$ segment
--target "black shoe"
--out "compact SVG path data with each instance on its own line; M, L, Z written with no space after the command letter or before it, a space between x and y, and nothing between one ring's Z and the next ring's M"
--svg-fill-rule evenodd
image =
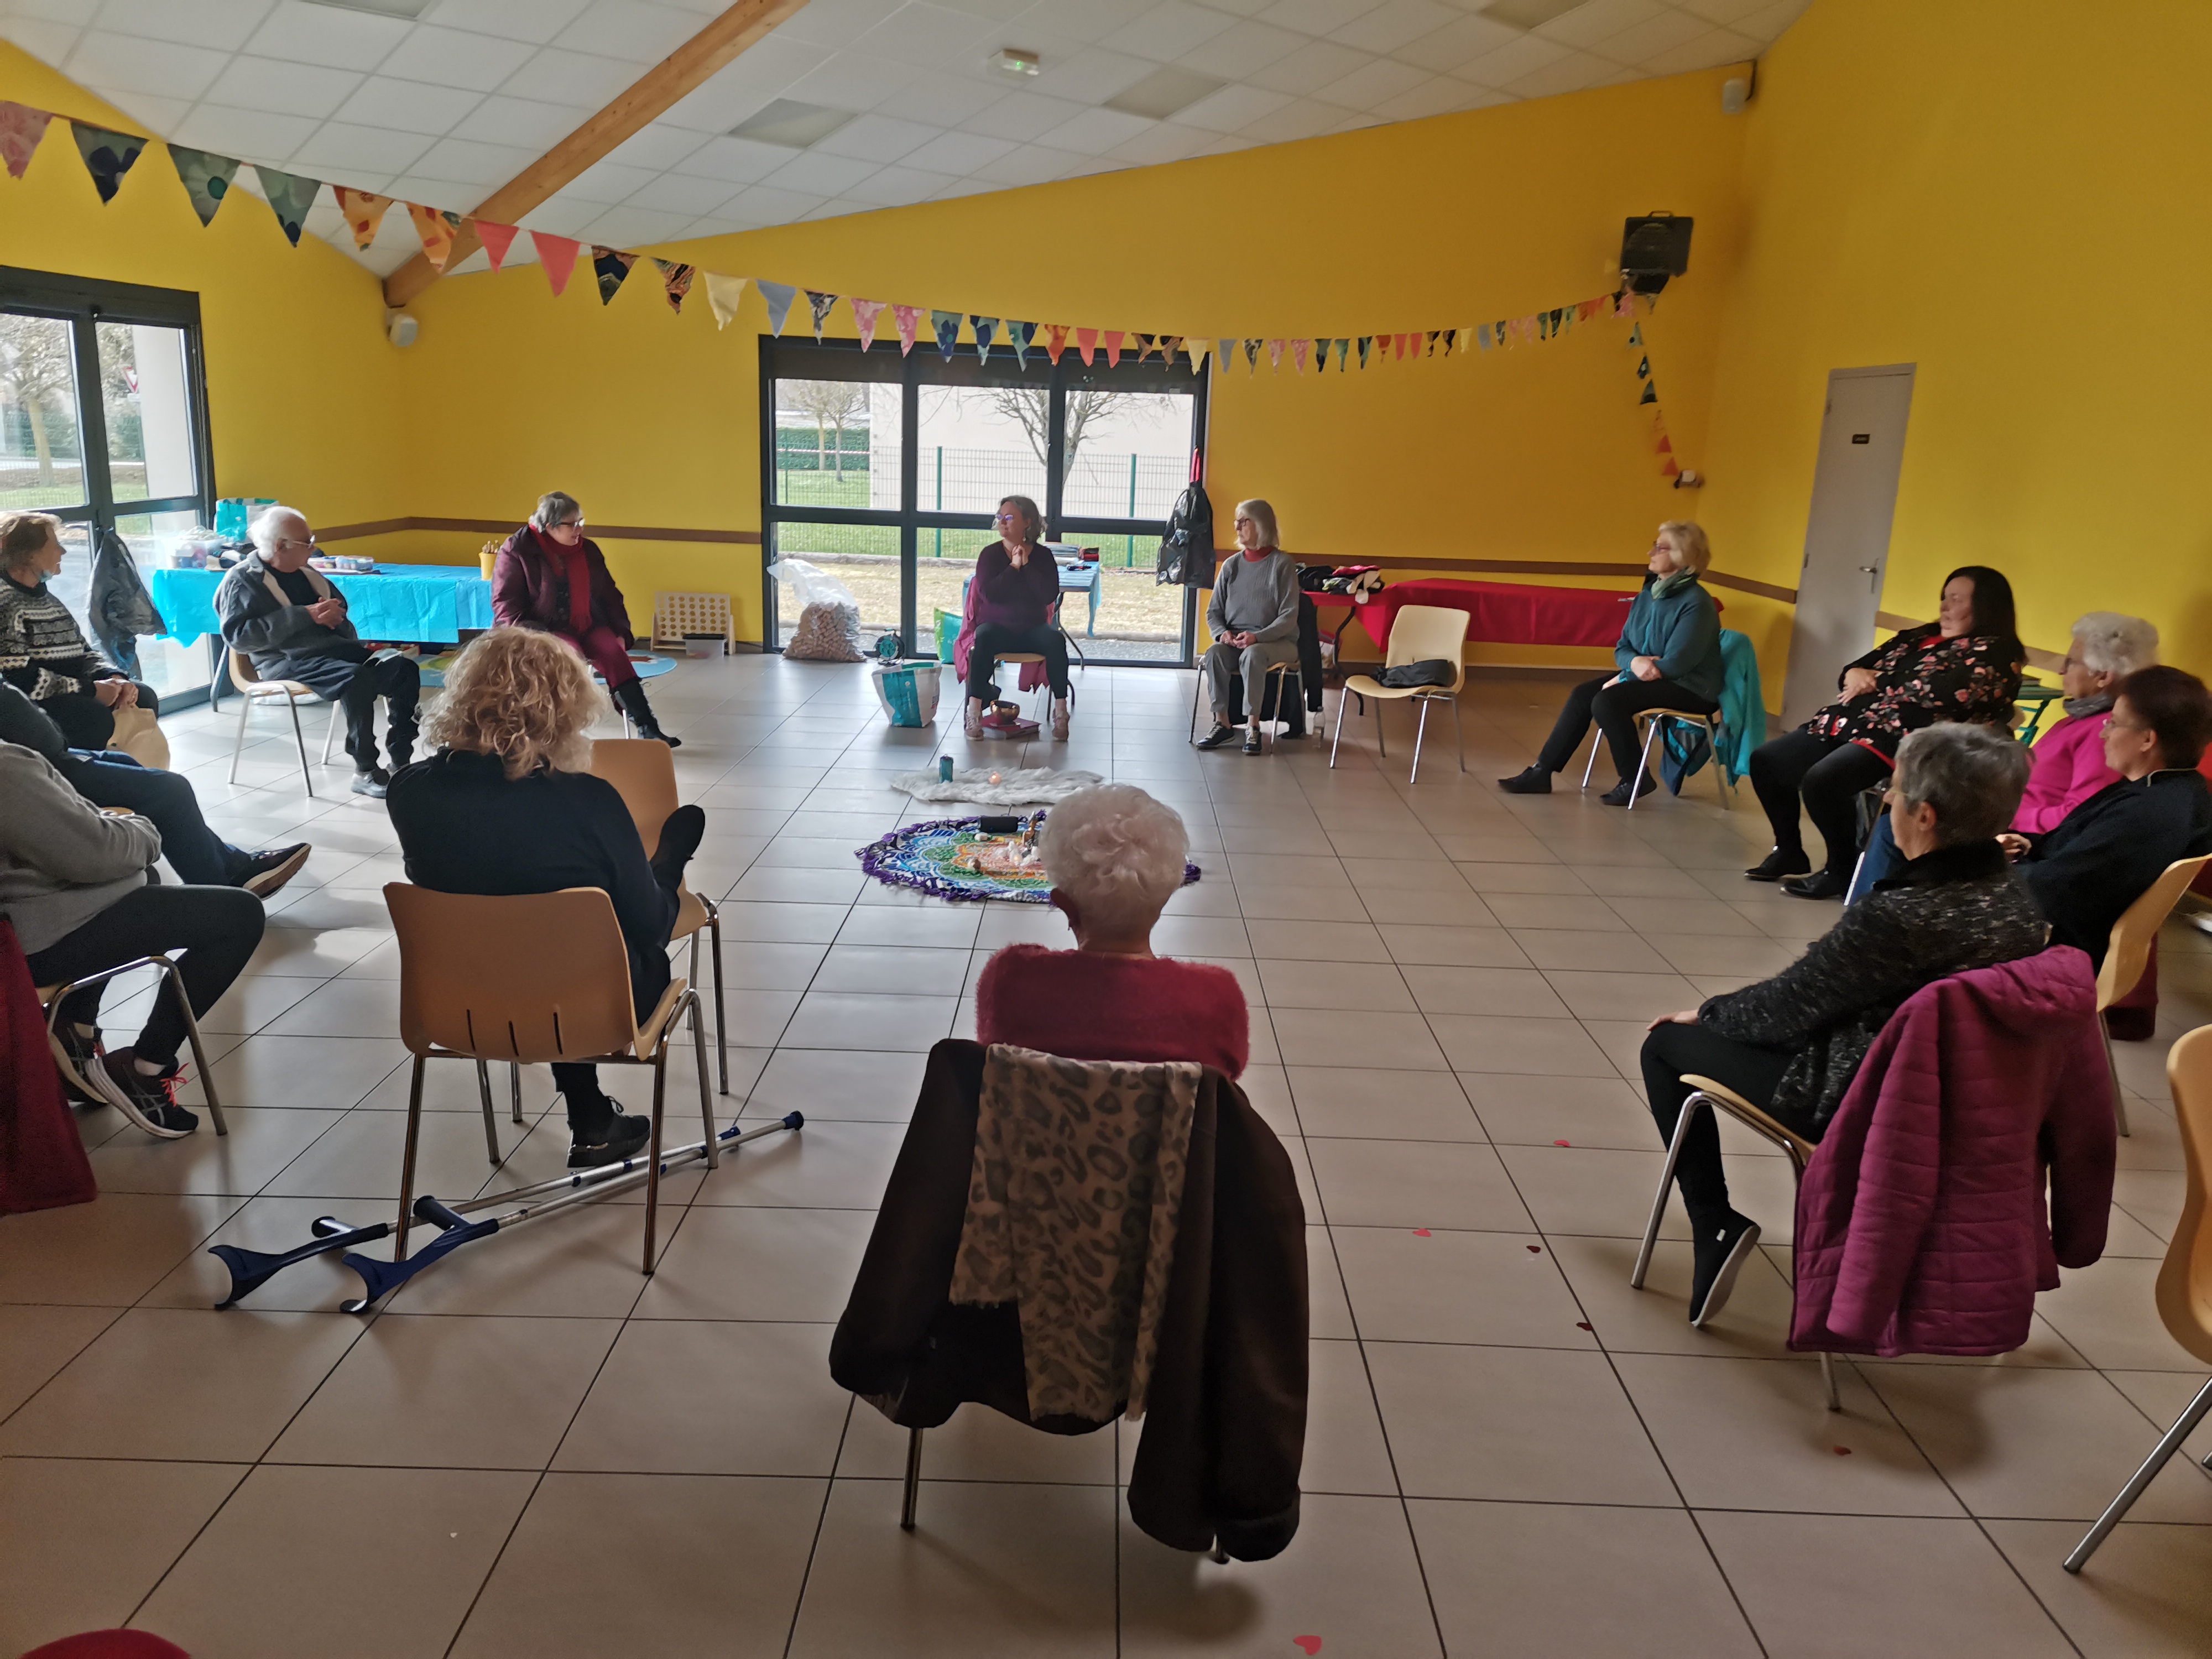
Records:
M1261 753L1263 745L1261 732L1255 728L1248 728L1244 735L1242 751L1246 755L1258 755Z
M1802 851L1785 854L1778 847L1759 864L1744 871L1747 878L1764 882L1775 882L1788 875L1803 874L1810 871L1809 860Z
M373 798L382 799L386 796L391 775L380 767L356 771L351 784L351 793Z
M302 868L313 849L309 843L300 843L251 854L245 872L235 884L264 899L278 891Z
M681 746L681 741L659 729L641 680L634 680L617 690L613 699L631 721L639 736L646 739L662 742L672 749Z
M173 1062L160 1075L150 1076L137 1070L134 1048L127 1048L106 1054L89 1068L88 1079L100 1099L118 1109L141 1128L161 1138L177 1139L194 1132L199 1121L195 1114L173 1103L172 1094L180 1068Z
M623 1114L617 1109L609 1126L595 1141L574 1141L568 1159L568 1167L573 1170L594 1168L620 1162L643 1149L650 1139L651 1126L649 1118Z
M1513 777L1498 780L1498 786L1503 792L1520 794L1547 794L1552 793L1552 772L1542 766L1531 766Z
M696 853L703 836L706 822L703 810L695 804L680 806L663 823L655 850L649 860L657 877L670 886L680 882L685 866Z
M1207 735L1197 740L1195 746L1202 750L1213 750L1229 743L1237 736L1237 727L1218 724Z
M1818 872L1787 878L1780 883L1782 890L1793 896L1814 900L1825 900L1840 897L1848 890L1849 880L1825 868Z
M1600 797L1601 803L1608 805L1625 806L1630 804L1632 782L1624 779ZM1639 799L1654 792L1658 787L1657 780L1647 775L1643 780L1641 787L1634 789L1634 799Z
M1717 1226L1698 1226L1693 1243L1693 1274L1688 1315L1692 1326L1702 1327L1723 1310L1731 1295L1738 1273L1759 1241L1761 1231L1756 1223L1730 1209L1724 1222Z
M80 1031L75 1024L64 1018L52 1030L49 1044L65 1086L73 1097L87 1104L105 1105L107 1098L94 1087L90 1073L103 1051L99 1028L92 1028L88 1033Z

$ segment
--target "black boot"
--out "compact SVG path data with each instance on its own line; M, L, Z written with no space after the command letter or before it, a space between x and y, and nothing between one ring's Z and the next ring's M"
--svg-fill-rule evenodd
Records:
M706 822L702 808L696 805L681 805L664 822L657 847L648 860L658 880L672 890L681 884L684 870L702 839Z
M614 700L631 720L640 737L665 743L672 749L681 744L681 740L664 732L659 727L649 705L641 680L634 680L614 690Z

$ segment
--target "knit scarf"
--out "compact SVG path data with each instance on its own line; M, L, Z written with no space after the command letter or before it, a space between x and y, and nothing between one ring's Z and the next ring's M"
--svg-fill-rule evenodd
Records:
M2109 712L2114 707L2114 699L2111 692L2101 692L2085 697L2063 699L2064 714L2069 719L2078 719Z
M1680 568L1657 578L1651 586L1654 599L1663 599L1697 580L1697 572L1688 568Z
M581 538L574 549L564 546L533 524L530 532L548 562L563 572L568 586L568 618L571 633L580 637L590 630L592 604L589 561Z

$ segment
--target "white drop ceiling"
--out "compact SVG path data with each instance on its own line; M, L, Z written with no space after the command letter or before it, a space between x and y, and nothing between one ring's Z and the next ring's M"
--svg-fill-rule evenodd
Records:
M1751 59L1787 27L1811 0L1583 0L1528 31L1484 15L1481 0L813 0L809 5L524 220L526 228L626 247L872 210L1234 150ZM726 0L428 0L417 21L302 0L0 0L0 34L101 96L165 140L464 213L512 178L723 10ZM803 150L729 137L729 131L779 98L852 112L854 118ZM1166 65L1222 84L1163 120L1105 106ZM387 274L420 248L404 214L395 208L362 263ZM1040 53L1042 73L1018 84L985 65L1005 46ZM353 255L352 240L325 192L307 227Z

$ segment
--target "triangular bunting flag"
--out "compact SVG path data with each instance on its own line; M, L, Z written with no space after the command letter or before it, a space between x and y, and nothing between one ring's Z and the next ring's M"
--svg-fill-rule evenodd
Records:
M710 308L719 330L725 327L735 316L748 278L708 272L704 276Z
M1659 437L1656 447L1657 453L1672 453L1671 441L1668 437L1662 432Z
M1047 343L1047 355L1051 363L1056 367L1066 346L1070 330L1066 325L1044 325Z
M71 120L70 124L80 154L103 204L113 200L122 179L143 152L147 139Z
M1437 355L1436 349L1437 342L1443 336L1443 331L1429 331L1426 335L1426 343L1424 356L1432 357Z
M203 227L210 225L228 192L240 161L200 150L168 145L168 154Z
M1160 337L1161 354L1165 363L1173 364L1182 352L1183 342L1182 337L1177 336Z
M1563 331L1566 315L1565 308L1554 308L1550 313L1552 333L1556 335Z
M1217 366L1225 368L1232 365L1238 344L1237 340L1231 338L1219 338L1215 355Z
M297 247L306 218L322 185L319 180L285 173L266 166L254 163L254 170L262 186L263 192L292 246Z
M990 347L997 331L1000 319L971 315L969 319L970 327L978 349L979 360L987 362Z
M1475 331L1475 343L1480 351L1486 352L1492 349L1494 343L1492 325L1486 323L1478 326Z
M1627 343L1630 347L1640 349L1644 344L1641 332L1640 321L1632 326Z
M1310 339L1303 337L1295 337L1290 342L1296 373L1304 374L1311 343Z
M519 230L516 226L476 220L471 222L478 240L485 252L490 270L495 272L500 271Z
M1615 303L1615 314L1623 318L1633 318L1635 314L1634 298L1632 292L1625 289L1618 292L1613 296Z
M1123 341L1127 337L1126 331L1105 331L1100 336L1105 349L1105 361L1109 367L1117 364Z
M627 277L638 255L592 244L592 265L598 289L603 306L610 304Z
M1036 333L1036 325L1024 321L1012 321L1006 325L1009 343L1016 356L1018 366L1026 369L1026 354Z
M1636 369L1637 377L1640 380L1649 379L1651 371L1647 356L1640 359Z
M896 330L901 343L901 354L902 357L909 353L915 343L919 311L917 307L895 304L892 307Z
M1248 375L1255 374L1257 356L1262 343L1261 339L1249 337L1243 341L1243 348L1248 364Z
M855 298L850 301L858 329L858 335L863 351L872 349L878 318L885 307L885 302Z
M1091 367L1094 362L1100 332L1095 328L1078 327L1073 331L1084 363Z
M665 297L672 311L680 314L682 302L688 295L695 279L695 267L688 264L656 258L653 260L662 278Z
M1346 362L1350 341L1348 337L1334 337L1332 342L1337 360L1338 370L1340 374L1346 372Z
M374 192L333 185L334 197L360 251L367 251L374 241L385 215L394 198Z
M1681 470L1673 459L1669 458L1662 466L1662 476L1671 478L1680 477Z
M1656 404L1658 400L1655 384L1647 381L1638 401L1640 406L1645 404Z
M10 101L0 100L0 155L11 178L21 179L52 118L50 112Z
M1135 337L1139 343L1137 361L1142 362L1161 346L1162 336L1139 334Z
M1368 366L1370 350L1375 337L1358 337L1358 352L1359 362L1363 370Z
M767 307L771 335L780 337L798 289L793 286L755 279L755 284Z
M459 215L410 202L404 204L422 245L424 255L434 270L443 272L460 225Z
M960 313L933 310L931 313L932 328L943 359L949 362L955 355L962 317Z
M530 235L554 297L560 297L564 292L581 250L581 244L574 240L533 231Z
M824 324L839 295L806 289L811 316L814 336L818 343L823 339Z

